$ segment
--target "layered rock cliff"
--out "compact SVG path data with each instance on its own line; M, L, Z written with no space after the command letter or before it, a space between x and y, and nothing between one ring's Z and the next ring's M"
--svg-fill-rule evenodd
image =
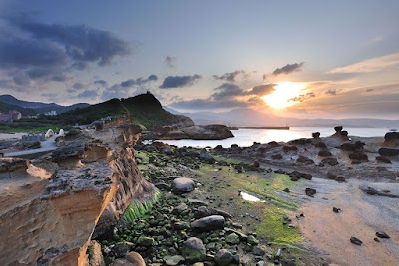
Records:
M63 146L52 153L30 161L19 159L1 158L0 175L0 248L0 265L88 265L86 250L95 229L97 234L104 232L110 224L115 223L132 200L137 199L141 201L152 198L155 192L154 186L142 177L135 163L133 146L138 139L141 131L138 127L132 125L106 129L99 131L74 129L62 139L58 139L58 143Z

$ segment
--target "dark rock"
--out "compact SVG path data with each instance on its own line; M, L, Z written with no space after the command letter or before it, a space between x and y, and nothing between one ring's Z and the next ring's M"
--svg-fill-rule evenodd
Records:
M205 153L203 153L198 156L202 161L206 161L207 163L212 164L216 161L215 160L211 154Z
M252 250L252 254L256 256L264 256L266 254L265 250L260 247L256 246L254 246Z
M305 179L310 180L312 179L312 175L311 174L303 173L296 171L291 172L293 173L288 174L290 177L292 181L296 181L300 179L301 178Z
M140 236L137 241L137 244L141 246L151 246L153 245L155 240L154 239L154 238L144 236Z
M296 162L307 165L314 164L314 161L311 159L304 156L300 155L296 161Z
M335 132L341 132L343 128L342 126L338 126L334 127Z
M389 238L391 237L384 232L376 232L376 236L380 238Z
M312 135L313 138L319 138L320 136L320 132L313 132Z
M334 126L334 130L337 132L341 132L343 128L342 126L336 126L335 128Z
M327 148L326 144L323 142L318 142L314 144L315 147L325 149Z
M335 180L337 176L334 174L330 172L327 172L327 178L330 179L334 179Z
M337 159L332 157L328 158L324 158L321 162L324 164L328 164L332 166L337 165L338 163Z
M281 154L274 154L270 156L272 157L271 158L275 160L281 160L283 158Z
M305 193L308 197L309 196L313 197L314 194L316 194L316 189L311 188L307 188L305 189Z
M116 257L122 257L126 255L134 245L133 243L125 241L121 242L119 242L114 245L111 249L113 253L114 253Z
M268 143L268 145L270 148L274 148L279 146L281 145L276 142L276 141L272 141Z
M237 149L240 147L236 144L231 144L231 148L233 149Z
M304 145L309 144L311 143L311 139L303 138L299 138L301 139L296 139L288 142L289 144L298 145Z
M378 162L388 163L392 163L391 160L384 156L377 156L376 159Z
M318 156L323 157L327 157L332 156L332 153L330 151L326 150L322 150L318 152Z
M398 142L399 138L399 132L389 132L385 134L384 138L386 142L393 141L397 140Z
M192 222L190 226L193 230L198 231L212 231L217 229L221 229L223 228L225 223L225 219L223 216L219 215L212 215L210 216L204 217L199 219Z
M378 153L382 156L395 156L399 155L399 149L387 148L380 148L378 151Z
M177 177L179 178L175 178L172 183L172 191L177 194L180 194L190 192L195 189L195 184L193 180L191 178L183 177Z
M286 174L286 172L284 170L280 169L276 170L275 169L274 173L279 174Z
M341 210L340 208L333 207L333 212L339 213Z
M357 160L353 160L352 162L351 160L351 164L361 164L362 162Z
M366 154L362 152L357 151L353 152L348 155L351 160L362 161L368 161L368 157L367 154Z
M348 135L348 131L341 131L340 134L342 137L347 137Z
M358 246L362 245L363 242L359 239L355 237L351 237L350 240L350 242L356 245L360 245Z
M187 261L192 262L196 262L204 260L206 257L206 249L201 239L194 237L189 237L182 245L181 252Z
M292 151L296 151L299 149L295 146L283 146L283 151L286 152Z
M223 150L223 146L222 145L218 145L213 149L218 150Z
M286 188L282 191L289 193L290 193L290 192L289 188Z
M194 217L197 219L213 215L220 215L226 218L230 218L233 216L227 212L223 210L215 209L211 208L207 208L203 206L200 207L195 209L194 210Z
M227 266L231 264L233 260L233 256L229 250L225 249L220 249L216 254L214 258L217 264L221 266Z
M346 180L346 178L342 176L338 176L334 179L338 182L345 182Z
M252 168L259 168L260 167L260 163L257 161L256 161L252 164Z

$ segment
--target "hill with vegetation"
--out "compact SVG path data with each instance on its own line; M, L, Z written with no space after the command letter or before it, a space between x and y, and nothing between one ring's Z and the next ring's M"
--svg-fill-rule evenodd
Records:
M59 115L62 122L69 125L80 124L80 125L93 123L91 122L109 117L115 118L122 117L129 117L130 121L150 129L158 128L164 126L178 125L183 126L189 126L194 125L193 121L188 117L181 115L174 115L163 109L162 105L151 92L124 99L112 99L108 101L83 108L76 109Z

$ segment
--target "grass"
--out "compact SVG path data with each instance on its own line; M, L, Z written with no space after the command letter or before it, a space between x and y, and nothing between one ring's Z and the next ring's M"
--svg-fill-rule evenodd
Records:
M152 209L153 205L159 198L161 194L162 193L157 190L155 194L153 199L150 200L145 202L137 201L132 201L126 209L119 222L122 223L128 222L134 220L134 219L142 217L148 212Z

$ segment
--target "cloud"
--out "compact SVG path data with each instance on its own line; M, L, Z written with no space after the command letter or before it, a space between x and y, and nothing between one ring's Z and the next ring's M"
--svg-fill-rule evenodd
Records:
M268 84L264 85L261 85L253 87L253 88L245 94L249 95L253 95L262 96L267 95L272 93L275 89L276 84Z
M79 90L86 88L87 86L86 84L79 82L75 83L72 87L74 88L72 89Z
M193 85L196 82L200 79L203 78L199 75L196 74L192 76L169 76L164 80L162 85L158 88L168 89L173 88L177 88L189 86Z
M92 83L100 85L104 87L107 86L107 82L104 80L97 80Z
M176 57L172 56L168 56L170 55L166 56L165 61L164 61L167 66L171 68L172 68L176 67L177 59Z
M360 73L367 73L376 72L390 67L399 65L399 53L393 53L395 54L384 55L386 56L377 57L369 59L353 64L346 66L333 69L327 73L335 74L339 74Z
M281 68L278 68L273 71L272 75L276 76L282 74L288 75L289 74L294 72L298 72L301 71L304 64L304 62L299 63L289 64Z
M235 71L230 73L226 73L220 76L216 75L213 75L213 78L217 80L221 80L231 82L235 82L237 77L241 74L245 80L249 78L250 77L250 73L248 73L243 70L237 70Z
M290 101L297 102L302 102L310 99L316 97L315 93L313 92L307 92L309 93L299 95L299 96L289 99L288 102Z
M332 89L330 89L324 93L327 95L333 95L333 96L337 95L337 92L339 91Z
M241 88L234 84L229 83L225 83L220 86L214 89L214 90L219 92L217 92L211 95L210 99L217 101L226 99L230 99L235 96L238 96L243 94L243 90Z
M151 75L146 79L141 77L136 79L130 79L122 82L119 84L123 87L128 88L135 86L140 86L153 81L157 81L158 79L159 78L155 75Z
M82 92L75 97L78 98L83 98L92 99L98 97L99 95L98 91L94 90L86 90Z

